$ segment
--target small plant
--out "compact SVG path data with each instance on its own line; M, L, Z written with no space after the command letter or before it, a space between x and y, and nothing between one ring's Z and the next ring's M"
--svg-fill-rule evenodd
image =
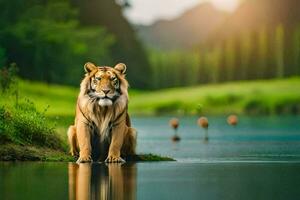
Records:
M11 63L9 67L4 67L0 68L0 86L2 93L6 92L11 88L14 83L16 83L16 80L18 69L15 63Z

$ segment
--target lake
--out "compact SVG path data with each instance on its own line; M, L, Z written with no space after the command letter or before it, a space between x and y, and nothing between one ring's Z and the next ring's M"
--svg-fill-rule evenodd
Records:
M209 117L209 141L204 141L204 130L197 126L197 117L181 117L178 132L182 140L177 143L170 141L174 131L168 125L169 117L133 118L133 125L138 131L138 145L137 149L139 153L153 153L176 158L176 162L150 162L118 164L104 164L98 163L90 164L60 163L25 162L0 162L0 199L273 199L297 199L300 195L300 116L283 116L279 117L240 117L238 125L234 127L227 125L225 117Z

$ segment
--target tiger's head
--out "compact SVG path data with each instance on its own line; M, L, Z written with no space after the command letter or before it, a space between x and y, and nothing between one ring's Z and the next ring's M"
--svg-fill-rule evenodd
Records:
M84 67L88 81L86 88L86 93L93 101L97 101L100 106L103 107L107 106L111 106L123 95L128 96L127 92L128 84L125 78L126 65L122 63L117 64L114 68L106 66L96 66L92 63L89 62L84 65Z

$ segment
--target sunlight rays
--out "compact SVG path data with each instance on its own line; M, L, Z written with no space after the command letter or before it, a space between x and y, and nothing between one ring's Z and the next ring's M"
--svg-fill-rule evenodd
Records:
M225 10L228 11L234 11L237 7L239 4L239 0L207 0L210 2L214 5L219 9Z

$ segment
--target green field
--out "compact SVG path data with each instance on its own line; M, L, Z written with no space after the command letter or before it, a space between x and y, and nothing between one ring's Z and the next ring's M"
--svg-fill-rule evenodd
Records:
M179 115L190 114L220 115L232 113L241 114L298 114L300 111L300 77L286 79L274 80L248 81L234 82L220 84L214 84L191 87L166 89L157 91L138 91L129 89L130 97L129 109L131 115L147 115L170 114L175 114ZM32 100L40 111L47 109L46 115L52 117L69 117L74 116L77 95L80 88L54 85L49 85L42 83L32 82L20 80L18 84L19 92L19 101L26 99ZM14 96L9 97L0 98L0 104L11 104L16 101Z
M298 77L286 79L274 80L242 81L219 84L214 84L191 87L167 89L158 91L134 93L131 96L130 106L129 107L132 114L150 115L157 114L193 114L220 115L233 113L240 114L264 115L277 114L300 114L300 78Z

